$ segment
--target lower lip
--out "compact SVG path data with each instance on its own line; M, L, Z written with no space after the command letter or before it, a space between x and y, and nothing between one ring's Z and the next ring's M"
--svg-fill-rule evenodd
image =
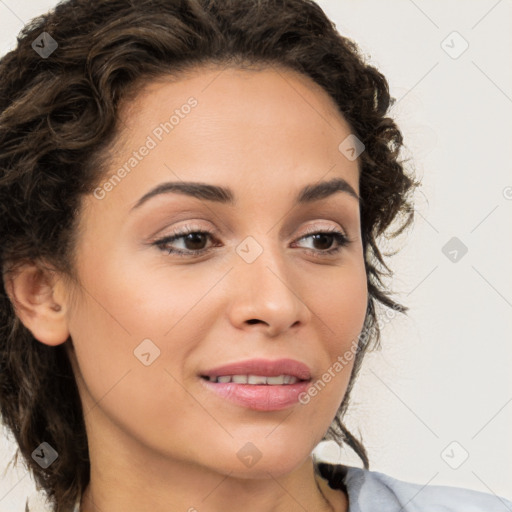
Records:
M228 383L216 383L200 378L204 385L211 391L233 403L251 409L261 411L272 411L284 409L293 405L299 401L299 395L309 387L310 381L301 381L294 384L282 385L259 385Z

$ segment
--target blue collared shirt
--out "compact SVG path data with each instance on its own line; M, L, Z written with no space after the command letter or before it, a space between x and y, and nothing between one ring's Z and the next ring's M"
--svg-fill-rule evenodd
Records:
M319 463L318 470L329 482L330 487L344 490L348 496L349 506L348 512L512 512L512 502L502 497L496 495L457 487L436 485L425 485L407 482L400 480L379 472L348 466Z

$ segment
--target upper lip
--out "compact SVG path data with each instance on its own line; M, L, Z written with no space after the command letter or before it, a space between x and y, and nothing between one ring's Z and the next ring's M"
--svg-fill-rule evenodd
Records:
M251 359L232 363L216 367L201 373L202 376L214 377L232 375L246 375L271 376L289 375L301 380L310 380L311 376L311 372L307 365L301 362L291 359L267 360L269 359Z

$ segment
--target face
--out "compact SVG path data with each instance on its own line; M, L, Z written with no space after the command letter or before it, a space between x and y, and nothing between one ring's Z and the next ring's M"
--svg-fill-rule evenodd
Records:
M368 299L360 229L358 162L345 157L338 147L352 132L327 94L311 80L288 70L225 70L202 68L179 80L151 82L122 112L124 127L105 176L94 193L84 199L75 258L81 287L66 319L74 348L72 354L90 443L96 447L118 442L141 458L156 457L246 477L290 472L306 458L328 429L344 395L353 365L350 359L339 360L353 347L362 328ZM313 189L317 184L339 180L335 190ZM230 190L182 188L185 183L208 185ZM265 384L256 377L275 377ZM257 463L242 463L251 455Z

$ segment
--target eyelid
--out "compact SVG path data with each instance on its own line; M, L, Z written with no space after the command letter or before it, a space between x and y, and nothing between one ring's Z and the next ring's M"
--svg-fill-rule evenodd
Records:
M348 236L345 229L341 227L331 225L327 226L309 225L311 226L307 227L303 234L300 238L304 237L303 236L316 233L320 231L330 232L333 231L340 232L340 231L346 236Z
M186 224L187 220L184 224L179 223L178 227L173 227L171 232L167 233L167 229L161 230L155 235L151 236L149 243L154 242L159 240L163 238L166 238L178 235L183 232L187 232L191 231L196 232L209 232L212 236L216 236L219 232L216 228L211 226L211 224L208 226L202 226L196 223L197 221L192 220L187 223Z

